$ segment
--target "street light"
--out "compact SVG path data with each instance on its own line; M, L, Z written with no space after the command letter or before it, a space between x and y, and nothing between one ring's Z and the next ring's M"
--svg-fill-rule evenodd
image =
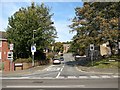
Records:
M33 30L33 46L34 44L34 32L36 32L36 30Z
M36 30L33 30L33 43L31 51L32 51L32 66L34 66L34 53L36 50L36 48L34 42L34 32L36 32Z

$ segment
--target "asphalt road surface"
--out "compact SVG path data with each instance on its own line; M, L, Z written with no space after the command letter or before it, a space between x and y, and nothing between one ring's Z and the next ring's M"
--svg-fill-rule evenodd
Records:
M71 54L65 54L64 57L65 61L61 64L57 65L52 65L45 69L41 71L42 70L38 70L34 72L31 74L27 74L20 77L13 77L3 78L2 83L2 88L5 88L2 90L29 90L27 89L32 90L89 90L87 89L96 90L118 90L118 77L114 75L98 74L94 73L90 73L79 71L76 67L76 61L75 63L74 59ZM96 88L98 89L95 89ZM100 89L101 88L103 89Z
M55 89L60 88L67 88L65 89L70 88L77 88L75 89L80 88L118 88L118 80L116 79L38 79L40 80L36 79L26 79L28 80L24 79L20 80L22 79L14 80L13 79L9 80L5 79L7 80L3 80L3 88L42 88L40 89L45 88L45 89L52 88L57 88Z

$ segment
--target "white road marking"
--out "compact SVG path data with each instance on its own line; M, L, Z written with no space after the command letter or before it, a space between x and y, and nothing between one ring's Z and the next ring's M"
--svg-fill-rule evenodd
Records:
M56 77L57 78L60 76L61 72L59 72Z
M6 88L82 88L86 86L84 85L63 85L59 86L6 86Z
M119 78L119 76L114 76L116 75L112 76L114 78Z
M26 79L31 77L19 77L22 79Z
M61 69L57 75L56 77L57 79L60 75L64 67L64 64Z
M79 78L84 79L90 78L87 76L79 76Z
M100 77L102 78L110 78L110 76L106 75L102 76Z
M62 79L66 77L63 76L59 76L58 78Z
M66 76L60 76L61 72L62 71L64 67L60 70L60 71L56 77L57 78L51 77L0 77L0 79L57 79L55 78L60 79L68 79L66 78L71 79L96 79L105 78L103 79L108 78L119 78L119 76L115 75L110 75L112 76L107 75L103 75L99 76L100 75L96 76L98 75L86 76L70 76L64 77Z
M78 78L75 76L68 76L69 80L70 78L73 79Z
M101 78L98 76L90 76L90 78Z

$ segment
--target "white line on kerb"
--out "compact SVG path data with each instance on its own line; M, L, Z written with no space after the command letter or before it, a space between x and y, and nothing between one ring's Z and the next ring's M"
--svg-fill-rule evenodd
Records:
M59 77L64 67L63 65L57 76L55 77L58 78Z
M82 88L86 86L84 85L64 85L60 86L6 86L6 88Z

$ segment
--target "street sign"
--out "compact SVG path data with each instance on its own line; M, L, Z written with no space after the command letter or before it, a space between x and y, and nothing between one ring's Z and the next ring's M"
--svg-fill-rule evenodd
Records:
M14 44L10 44L10 50L13 50Z
M31 52L36 52L36 48L34 44L32 47L31 45Z
M90 44L90 51L94 50L94 44Z
M7 56L8 60L11 60L12 62L13 58L13 52L8 52Z

